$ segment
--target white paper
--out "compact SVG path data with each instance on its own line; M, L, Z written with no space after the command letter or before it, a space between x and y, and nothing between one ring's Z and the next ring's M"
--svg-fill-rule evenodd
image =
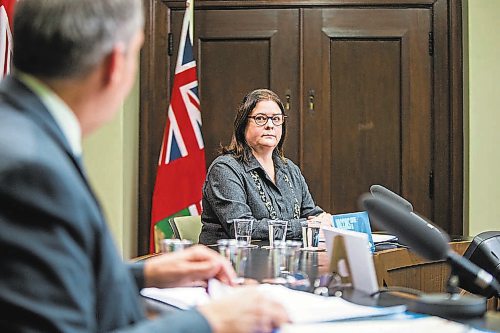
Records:
M406 306L382 307L375 307L363 306L352 303L338 297L325 297L301 291L297 291L278 285L262 284L257 287L263 294L280 303L284 306L289 316L294 323L311 323L365 317L379 316L405 312ZM215 299L225 296L234 291L234 289L223 284L216 280L209 281L209 293Z
M145 297L159 301L176 307L184 310L197 305L204 304L210 301L210 298L205 289L201 287L180 287L176 288L145 288L141 290L141 294Z
M372 236L373 241L375 244L384 242L395 241L397 240L397 237L393 235L387 234L379 234L373 233Z
M405 312L406 306L380 307L373 307L358 305L347 301L338 297L326 297L300 291L291 290L285 287L276 285L263 284L258 287L264 294L281 303L285 308L293 323L314 323L338 320L386 315Z
M406 306L380 307L375 307L363 306L352 303L338 297L325 297L301 291L296 291L279 285L261 284L256 288L268 297L282 304L293 322L299 324L368 317L379 316L401 313L406 310ZM183 288L168 288L164 289L150 288L146 288L141 291L142 295L177 307L183 309L202 304L225 297L235 292L240 288L234 288L221 283L217 280L211 279L208 285L209 295L204 288L199 287Z
M381 320L361 320L311 324L305 324L301 325L293 324L284 325L279 331L279 333L337 333L341 332L358 333L364 333L368 332L379 333L419 333L423 332L430 333L451 333L480 332L475 329L462 324L450 321L437 317L428 316L430 317L403 319Z

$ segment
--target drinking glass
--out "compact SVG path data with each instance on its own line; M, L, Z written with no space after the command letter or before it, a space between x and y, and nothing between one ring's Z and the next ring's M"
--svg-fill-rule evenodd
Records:
M161 251L162 253L166 253L178 251L185 249L193 245L193 244L190 240L170 239L163 239L161 242Z
M288 240L286 241L275 241L275 248L280 251L280 268L281 274L285 273L286 274L294 274L298 270L300 255L300 249L303 244L299 241Z
M233 219L235 234L235 239L238 241L244 241L247 246L250 245L252 232L253 220L251 219Z
M235 271L239 277L244 277L250 249L247 246L246 242L233 239L221 239L217 241L219 253L224 257L230 261Z
M269 220L268 222L268 226L269 244L272 249L274 246L274 242L277 240L281 241L285 241L286 238L288 221L282 220Z
M315 250L317 250L319 245L320 226L319 222L318 224L310 224L302 227L303 245L304 249Z

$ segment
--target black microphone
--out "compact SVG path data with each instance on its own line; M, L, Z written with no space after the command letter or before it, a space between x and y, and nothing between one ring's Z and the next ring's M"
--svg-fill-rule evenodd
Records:
M496 295L500 295L500 285L492 275L458 254L451 249L448 243L449 237L424 220L386 199L378 198L371 195L366 195L361 198L361 203L368 212L370 219L374 221L378 227L385 229L394 234L412 249L425 258L432 260L448 260L461 281L473 283L481 289L480 294L486 297L490 297Z
M411 203L402 197L392 191L381 185L375 184L370 186L370 190L371 194L375 197L380 198L385 198L397 205L403 208L409 212L413 212L413 207Z
M438 230L422 219L417 219L406 210L390 201L369 195L362 197L362 204L368 212L370 218L379 228L387 230L398 237L398 239L424 257L433 260L442 260L446 259L446 254L450 248L447 240Z
M436 234L443 238L445 242L449 243L449 239L445 235L444 231L437 227L432 224L424 218L413 212L413 206L409 201L390 190L381 185L375 184L370 187L370 191L373 196L377 198L386 199L390 202L399 207L410 213L414 218L419 220L419 222L423 224L427 224L428 228L433 230ZM402 244L410 245L401 239L399 239Z

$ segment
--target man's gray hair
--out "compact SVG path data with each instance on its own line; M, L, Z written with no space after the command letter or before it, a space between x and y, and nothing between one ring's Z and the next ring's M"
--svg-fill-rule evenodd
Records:
M123 43L125 47L125 53L132 38L143 26L143 15L142 0L20 0L15 7L14 28L13 63L15 68L29 74L49 79L71 78L87 74L99 63L105 58L117 43Z

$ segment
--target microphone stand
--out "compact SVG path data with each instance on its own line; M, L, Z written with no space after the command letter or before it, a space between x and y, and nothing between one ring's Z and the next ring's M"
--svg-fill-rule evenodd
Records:
M407 302L408 310L419 313L423 313L452 318L470 318L483 316L487 309L486 297L471 295L463 295L457 293L460 277L473 281L483 289L493 288L498 291L500 287L488 280L491 276L466 259L452 251L448 243L449 237L443 232L417 215L394 204L392 200L365 195L361 199L362 205L368 212L372 221L394 234L414 251L423 257L432 261L441 260L446 260L451 267L451 274L447 283L447 293L423 293Z
M417 290L409 288L392 286L390 287L381 288L378 292L371 295L373 297L382 297L383 294L389 293L390 297L383 297L385 303L393 305L396 304L406 304L408 311L439 316L445 318L473 318L482 317L485 313L487 309L487 301L485 297L473 295L462 295L459 286L459 277L452 271L447 281L445 293L427 293Z
M487 301L485 297L473 295L462 295L459 286L459 278L452 267L452 269L446 285L446 293L424 293L419 297L412 300L408 303L408 310L415 312L435 315L447 318L471 318L483 316L487 309Z
M447 281L446 288L446 292L450 294L459 294L461 293L461 289L459 286L460 279L459 278L457 274L455 274L455 270L453 268L450 273L450 275Z

